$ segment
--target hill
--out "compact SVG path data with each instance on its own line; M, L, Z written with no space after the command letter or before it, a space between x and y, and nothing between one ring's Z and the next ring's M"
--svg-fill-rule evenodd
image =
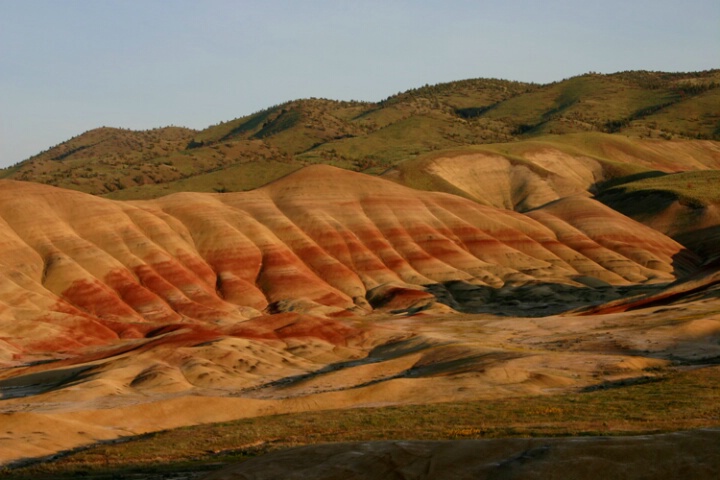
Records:
M246 455L330 438L348 441L408 438L439 440L491 436L642 433L718 426L720 337L719 205L720 143L716 140L718 71L683 74L628 72L611 75L590 74L546 85L490 80L468 80L407 91L377 103L297 100L199 131L175 127L139 132L107 128L90 131L2 172L0 202L0 459L11 478L72 478L90 475L87 464L109 468L116 461L166 462ZM241 419L245 421L145 436L148 432ZM66 456L67 477L57 476L50 461ZM71 450L99 442L76 465ZM127 436L142 436L124 446L101 443ZM16 465L39 462L24 475ZM377 454L397 455L395 444Z
M443 150L408 160L384 172L383 177L416 189L452 193L487 205L521 211L526 211L570 195L595 195L611 186L647 177L682 171L695 171L694 175L701 177L720 169L720 143L709 141L676 141L631 139L624 136L594 133L543 136L522 141Z
M0 286L0 405L8 435L0 439L0 461L42 455L101 440L186 425L277 413L384 405L460 401L554 393L651 375L680 362L712 363L718 355L715 280L679 289L672 284L700 274L703 259L664 235L584 195L572 195L522 213L439 192L418 191L384 179L317 164L249 192L210 194L186 192L146 201L122 202L49 186L5 180L0 185ZM573 310L644 293L663 300L663 308L633 312L577 317Z
M53 351L56 344L65 351L127 337L142 336L152 329L182 321L232 323L265 313L294 312L322 314L369 313L374 310L405 312L431 308L436 300L463 311L498 311L507 314L518 308L531 316L536 305L540 314L584 305L584 300L569 300L570 292L589 285L606 287L595 292L606 301L620 294L610 286L668 282L693 272L701 260L675 242L589 198L578 197L556 202L526 215L482 205L455 196L412 190L384 180L327 166L308 167L254 191L232 194L175 194L147 203L123 203L35 184L5 181L0 192L5 287L2 298L4 305L4 359ZM486 297L493 291L509 291L539 282L548 286L536 299L528 292L522 307Z
M598 199L616 210L645 224L675 239L704 257L708 263L715 262L720 258L717 246L720 242L720 170L711 171L691 171L652 176L647 178L615 184L601 191Z
M434 151L483 144L512 142L552 134L591 132L615 133L634 138L719 139L720 70L693 73L625 72L609 75L588 74L545 85L488 79L465 80L410 90L376 103L346 102L318 99L296 100L198 131L171 127L141 132L103 128L84 133L0 173L0 178L34 181L116 198L151 198L178 191L236 191L252 189L306 165L321 163L376 174L404 161Z

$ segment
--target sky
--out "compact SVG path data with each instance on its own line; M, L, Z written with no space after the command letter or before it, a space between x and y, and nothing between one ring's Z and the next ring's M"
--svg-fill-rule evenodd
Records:
M492 78L547 83L589 72L610 73L627 70L694 71L720 68L720 0L707 0L258 0L0 0L0 167L7 167L90 129L107 126L141 130L171 125L200 129L294 99L316 97L344 100L378 101L399 92L425 85L472 78Z

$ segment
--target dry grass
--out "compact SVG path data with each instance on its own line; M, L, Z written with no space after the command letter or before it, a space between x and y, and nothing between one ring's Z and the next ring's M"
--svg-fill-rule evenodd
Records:
M720 366L709 366L687 370L668 370L658 377L641 378L629 383L607 384L589 391L557 396L552 395L505 399L492 401L358 409L261 417L231 422L197 426L150 434L121 443L97 445L65 456L53 462L45 462L4 472L4 478L14 479L75 478L133 478L134 473L143 476L138 478L165 478L173 472L204 472L270 451L314 443L398 439L436 440L541 436L622 435L637 433L655 433L697 428L720 426Z
M682 202L699 207L709 204L720 204L720 171L715 170L705 171L694 171L654 177L617 185L606 193L621 192L629 194L661 192L669 193L675 196Z
M323 163L376 174L407 159L438 150L462 148L472 145L510 142L550 134L615 132L634 137L665 138L718 138L717 100L720 90L720 70L694 73L628 72L611 75L588 74L545 85L489 79L466 80L409 90L377 103L343 102L319 99L296 100L247 116L212 126L200 132L175 127L138 132L106 128L89 131L36 156L19 165L0 171L0 178L34 181L97 194L128 190L122 198L146 198L183 190L206 191L205 179L195 178L226 169L228 177L245 174L231 167L248 162L287 163L292 170L311 163ZM272 166L267 173L258 174L256 180L246 176L242 188L254 188L274 178Z

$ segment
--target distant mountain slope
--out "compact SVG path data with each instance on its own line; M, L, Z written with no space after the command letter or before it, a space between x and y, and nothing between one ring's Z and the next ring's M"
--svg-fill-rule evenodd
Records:
M138 184L145 182L165 181L180 178L187 172L194 172L194 166L183 162L157 161L157 159L174 152L183 150L194 134L194 130L176 127L168 127L145 131L134 131L123 129L103 127L86 132L0 173L0 177L56 185L89 193L96 193L116 190L125 187L125 183Z
M487 79L466 80L409 90L377 103L347 102L317 99L296 100L198 131L170 127L142 132L105 128L89 131L0 173L0 178L34 181L97 194L115 193L116 198L151 198L181 190L200 191L250 190L306 165L320 163L377 174L401 162L436 150L464 148L471 145L510 142L544 135L586 132L620 133L635 138L720 139L720 70L693 73L625 72L609 75L588 74L545 85Z
M523 302L533 308L565 310L587 303L586 297L569 298L566 290L585 290L590 284L604 300L618 297L613 287L669 282L694 271L700 260L667 237L588 198L565 199L527 215L477 204L456 196L414 190L377 178L326 166L312 166L254 191L234 194L181 193L146 202L119 202L42 185L7 181L0 183L0 285L0 359L5 362L32 352L73 351L84 346L149 335L155 329L175 324L226 325L261 314L291 311L329 315L362 314L377 310L405 312L431 308L437 300L460 310L483 311L489 292L541 284L535 304L529 293ZM519 307L497 301L493 307L508 310Z

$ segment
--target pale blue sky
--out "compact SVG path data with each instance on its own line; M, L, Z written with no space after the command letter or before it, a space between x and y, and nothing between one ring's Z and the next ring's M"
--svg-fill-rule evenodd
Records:
M377 101L399 92L422 85L469 78L490 77L545 83L592 71L607 73L625 70L693 71L720 68L720 0L472 0L346 0L0 0L0 167L13 164L84 131L101 126L145 129L174 124L198 129L292 99L312 97Z

